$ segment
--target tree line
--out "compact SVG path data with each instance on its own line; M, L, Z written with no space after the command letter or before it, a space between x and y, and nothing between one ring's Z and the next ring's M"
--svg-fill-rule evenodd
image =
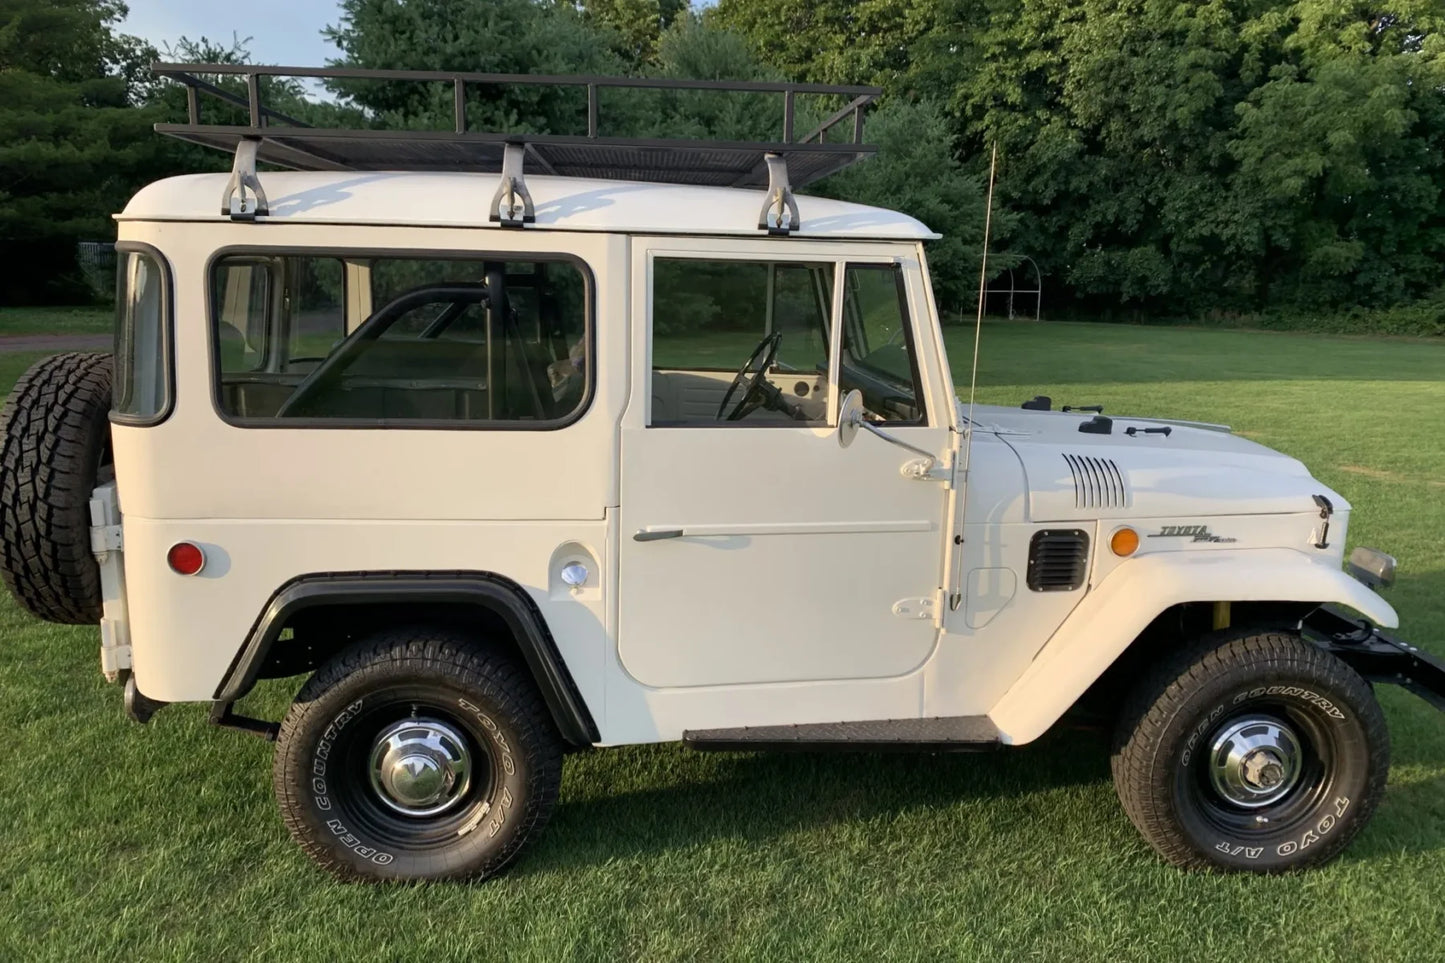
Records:
M1420 333L1445 331L1445 14L1437 0L1392 0L1391 11L1347 0L725 0L699 12L678 0L342 0L329 34L346 66L530 73L578 73L877 84L886 92L870 115L865 138L881 148L878 157L833 176L810 190L907 211L945 235L929 250L938 297L948 315L973 302L982 232L987 157L995 143L1001 160L994 223L995 264L1028 255L1042 272L1046 313L1096 317L1228 318L1273 312L1344 313L1373 309L1373 317ZM117 0L0 0L0 241L8 263L0 300L62 298L72 289L74 240L109 237L108 218L139 185L178 170L222 170L224 159L155 136L150 124L184 116L182 92L146 75L156 50L115 30L125 10ZM602 101L604 133L712 137L777 136L780 104L702 94L622 92ZM319 101L297 85L277 84L269 94L306 119L351 125L449 126L450 90L350 81ZM577 131L583 107L567 90L498 88L472 91L467 114L477 130ZM245 50L202 42L168 53L186 59L243 59ZM804 116L824 116L831 106L801 104Z

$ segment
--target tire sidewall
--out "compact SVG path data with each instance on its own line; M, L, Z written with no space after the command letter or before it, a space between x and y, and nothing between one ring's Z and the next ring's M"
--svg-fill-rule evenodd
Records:
M423 672L390 673L384 681L353 678L343 681L313 703L285 746L289 781L293 782L294 814L345 875L375 879L406 879L490 875L505 865L526 840L533 773L523 731L513 721L508 707L496 699ZM470 816L452 843L423 850L411 849L368 830L365 823L347 814L357 803L344 794L372 792L363 773L343 771L344 761L357 755L350 748L370 736L362 728L371 704L386 700L390 691L426 689L426 702L463 726L475 756L485 753L491 772L485 812Z
M1155 760L1155 785L1164 790L1175 821L1197 855L1220 867L1257 872L1279 872L1324 862L1344 848L1367 819L1376 794L1371 791L1386 750L1371 745L1370 728L1353 705L1351 695L1303 664L1265 674L1250 666L1237 666L1188 698L1163 732ZM1185 789L1187 782L1200 778L1196 767L1207 763L1211 740L1222 726L1262 705L1281 708L1304 719L1331 741L1324 787L1307 810L1276 830L1243 833L1215 822ZM1313 742L1315 737L1295 726L1297 737Z

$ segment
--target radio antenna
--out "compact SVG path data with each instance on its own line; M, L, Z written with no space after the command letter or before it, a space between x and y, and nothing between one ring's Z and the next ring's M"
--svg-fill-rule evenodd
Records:
M981 339L981 329L985 303L992 206L996 174L997 156L997 141L992 147L986 203L985 224L982 255L968 411L965 428L963 459L963 486L962 499L966 511L967 493L971 460L971 445L975 426L974 417L978 364ZM950 588L949 605L951 610L957 610L962 600L961 571L961 549L956 547L953 553L954 570ZM960 533L964 526L961 512L957 523Z

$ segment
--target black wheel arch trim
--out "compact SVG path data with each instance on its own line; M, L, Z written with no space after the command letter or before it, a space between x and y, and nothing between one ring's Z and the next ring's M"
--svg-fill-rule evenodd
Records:
M277 589L266 603L216 689L215 701L231 703L251 691L268 654L292 616L308 608L341 604L360 605L425 602L468 605L488 609L507 624L565 743L583 747L601 741L595 722L568 671L539 607L519 584L493 573L477 571L375 571L312 573L295 577Z

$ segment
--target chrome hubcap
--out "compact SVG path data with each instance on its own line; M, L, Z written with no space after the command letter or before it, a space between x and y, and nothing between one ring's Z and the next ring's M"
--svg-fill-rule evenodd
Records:
M465 738L452 726L435 720L416 718L394 723L379 734L374 743L370 761L370 779L373 790L388 807L404 815L422 817L440 814L457 803L468 788L471 774L471 759Z
M1249 717L1234 721L1219 733L1212 745L1210 753L1210 779L1214 790L1228 802L1247 808L1257 808L1277 802L1289 793L1298 782L1302 767L1302 754L1298 738L1289 727L1270 717Z

